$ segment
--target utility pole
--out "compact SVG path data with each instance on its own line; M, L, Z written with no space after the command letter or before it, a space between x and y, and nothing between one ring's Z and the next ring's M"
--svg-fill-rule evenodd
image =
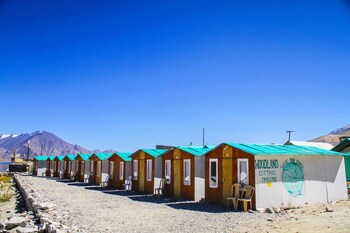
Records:
M295 132L296 131L289 130L285 131L288 133L288 143L290 143L291 137L291 133Z
M205 128L203 128L203 146L205 146Z
M42 155L43 149L43 144L41 144L41 150L40 154L42 157L43 153Z

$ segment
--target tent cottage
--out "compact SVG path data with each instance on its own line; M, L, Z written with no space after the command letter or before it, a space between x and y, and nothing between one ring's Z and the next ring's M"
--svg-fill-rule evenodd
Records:
M256 208L301 206L306 204L323 203L347 199L344 160L341 153L326 150L313 147L286 145L269 145L249 144L223 143L207 153L205 160L206 187L205 198L210 203L226 204L226 200L231 194L231 188L233 184L237 183L254 186L256 191L253 200Z
M76 157L76 172L78 175L78 180L79 182L83 182L86 180L84 179L89 177L90 169L89 157L90 159L91 154L78 154Z
M63 160L64 162L64 173L63 175L65 179L67 179L71 177L75 171L75 163L76 155L71 154L69 155L64 156Z
M108 158L109 163L108 164L108 173L110 176L109 185L117 189L122 189L122 187L128 177L131 176L131 159L129 156L133 153L121 152L117 152Z
M56 177L60 177L60 175L63 175L64 169L64 162L63 160L65 156L59 155L61 156L55 156L54 161L54 176Z
M90 156L89 161L90 159L90 170L92 174L92 183L98 185L105 180L108 174L108 158L113 154L107 153L94 153Z
M46 170L46 176L53 176L54 170L54 160L55 156L48 156L46 164L47 165Z
M205 174L204 170L205 162L205 158L206 157L202 156L210 150L208 147L184 146L178 146L180 147L173 148L166 152L162 156L162 166L163 168L162 175L165 179L165 195L173 197L177 199L185 199L198 201L205 197Z
M34 170L33 175L40 176L45 176L46 173L47 163L48 156L34 156L33 162L33 166Z
M132 161L132 171L133 175L132 185L132 189L136 191L152 194L154 193L154 189L159 186L162 176L162 158L160 157L163 153L167 151L166 149L140 149L131 155Z

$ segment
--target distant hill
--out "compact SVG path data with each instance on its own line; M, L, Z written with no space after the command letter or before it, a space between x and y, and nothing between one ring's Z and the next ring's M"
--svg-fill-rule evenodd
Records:
M15 151L17 155L26 156L28 152L28 140L30 143L30 158L36 155L40 155L42 150L42 155L58 155L67 154L88 153L92 152L78 145L74 145L65 141L53 134L45 131L37 131L33 133L24 133L19 135L7 134L0 134L0 160L9 160Z
M311 141L316 142L325 142L330 143L334 145L338 144L339 142L339 138L342 137L346 137L346 136L350 137L350 125L347 125L347 126L334 130L328 134L323 136L321 136L311 140Z

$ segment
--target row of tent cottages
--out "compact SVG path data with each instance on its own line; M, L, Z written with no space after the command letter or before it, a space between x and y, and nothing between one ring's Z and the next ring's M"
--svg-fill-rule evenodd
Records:
M141 149L133 153L126 153L118 152L111 154L100 153L59 156L35 156L34 161L34 175L67 178L74 176L75 180L87 183L100 184L109 176L108 185L119 190L126 182L131 181L131 190L151 194L153 194L163 181L164 196L180 199L199 201L204 198L206 202L224 205L230 205L229 199L234 196L242 198L242 191L245 186L253 187L251 192L252 208L256 209L272 207L291 207L317 203L327 203L347 199L347 184L344 158L348 158L349 154L307 146L281 145L249 144L223 143L215 147L178 146L167 150L163 149ZM236 187L240 187L237 192Z

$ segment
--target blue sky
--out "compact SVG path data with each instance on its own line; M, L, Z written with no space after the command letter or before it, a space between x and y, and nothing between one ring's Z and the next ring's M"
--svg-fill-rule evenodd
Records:
M347 103L350 72L350 5L348 1L264 1L207 1L0 1L0 90L1 96L0 133L18 133L42 130L52 132L66 140L90 149L113 149L121 151L131 151L141 148L150 148L158 144L180 145L189 143L202 144L201 128L206 127L206 142L213 145L226 141L252 143L284 143L287 139L286 130L295 130L293 140L308 140L350 123Z

